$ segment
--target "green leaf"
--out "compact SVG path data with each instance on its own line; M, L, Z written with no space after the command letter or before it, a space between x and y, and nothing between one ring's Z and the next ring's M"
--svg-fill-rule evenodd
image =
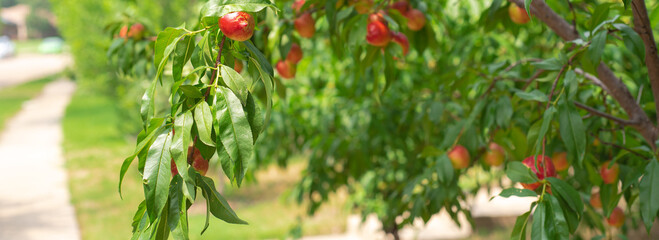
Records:
M147 211L152 223L155 221L167 202L169 185L169 181L171 177L171 172L170 167L171 161L171 157L169 149L171 144L171 131L168 129L164 129L164 131L160 133L149 149L145 166L143 180L143 184L146 201Z
M144 225L146 223L142 223L145 216L146 210L146 203L144 200L139 204L138 209L134 215L133 219L132 224L131 224L133 228L132 232L134 233L139 230L140 230L140 225Z
M190 98L203 98L204 96L197 87L190 85L182 85L178 88L180 88L184 95L185 95Z
M271 8L274 11L278 11L275 5L268 0L242 0L238 1L234 0L210 0L203 7L201 12L204 17L220 17L224 15L229 13L238 11L251 12L258 12L262 10L267 7Z
M559 105L559 112L558 117L561 137L570 155L575 156L579 166L582 166L582 163L585 156L586 148L586 137L585 128L581 116L571 102L563 101L563 103Z
M264 119L262 115L261 111L259 107L256 103L252 94L248 93L247 101L246 105L245 110L249 124L251 128L254 143L258 138L258 137L264 128Z
M528 220L531 212L530 211L518 216L518 217L514 226L513 230L511 234L511 239L514 240L525 240L526 238L526 229L528 224Z
M440 182L447 184L449 183L453 180L454 176L454 169L452 165L450 160L446 154L443 154L437 158L437 162L436 165L438 177Z
M506 127L510 123L513 113L513 107L509 97L507 96L503 96L498 100L496 110L496 124L502 127Z
M259 67L259 71L265 71L270 77L274 76L274 72L272 67L270 63L260 50L254 46L252 42L250 40L242 42L250 53L252 57L256 59L258 64L254 63Z
M546 226L547 214L547 207L545 201L540 201L537 206L533 214L533 219L531 233L531 240L546 240L550 239L547 230Z
M562 69L565 64L563 61L557 58L551 58L549 59L544 59L543 61L531 63L531 65L535 66L541 69L552 71L556 71Z
M146 146L150 145L151 141L155 135L159 132L159 129L164 121L164 118L156 118L152 119L148 129L144 130L144 128L138 135L138 143L134 152L131 156L127 157L122 164L120 171L120 177L118 186L118 190L121 198L121 188L122 182L128 169L137 155L144 150Z
M508 188L508 189L501 190L503 191L498 195L505 198L507 198L512 196L521 197L537 197L537 193L533 191L528 189Z
M188 175L188 167L189 165L187 161L188 152L188 148L192 140L191 137L192 126L194 122L193 116L191 111L186 111L186 112L176 117L174 125L174 134L172 139L172 143L170 147L170 152L173 159L177 168L178 172L185 181L189 183L193 183L193 179ZM192 196L186 195L186 197L192 201L194 200Z
M582 216L584 211L584 205L582 200L578 192L572 186L560 179L552 177L548 177L547 179L551 185L552 192L566 202L569 207L579 216Z
M649 233L653 223L658 213L659 209L659 163L656 162L658 161L653 158L647 166L644 174L639 186L640 192L639 199L641 216L648 232Z
M602 53L604 50L608 33L607 31L601 31L598 33L592 38L590 46L588 48L588 55L592 63L597 64L599 64L601 57Z
M246 82L241 75L232 68L222 64L220 70L222 78L224 82L236 95L241 101L241 103L245 104L247 100L248 90L247 91L248 86L247 86Z
M551 218L550 222L547 223L555 227L548 229L553 229L552 239L569 239L570 235L570 231L568 227L567 221L565 217L564 212L557 198L548 193L544 197L548 200L547 213Z
M141 117L144 124L144 129L147 129L150 122L155 112L154 98L157 81L157 79L154 79L143 95L141 99L140 110Z
M508 162L506 170L506 174L511 180L515 182L528 183L534 183L539 181L539 180L536 175L532 172L532 170L520 162Z
M545 93L542 92L536 89L532 90L534 91L528 92L521 91L519 90L515 90L515 95L520 98L526 100L532 101L547 102L548 98Z
M185 201L182 190L183 179L179 176L174 176L170 183L169 191L168 212L167 222L170 231L174 231L178 227L179 223L181 210L180 205L181 207L181 202Z
M553 119L553 115L556 113L556 109L552 104L545 112L543 116L542 124L538 133L538 137L535 145L538 150L541 145L542 140L545 136Z
M182 71L184 66L190 59L195 48L195 36L185 36L182 40L177 43L175 50L175 54L173 59L172 72L173 77L175 82L180 80L182 77Z
M210 212L216 217L228 223L239 224L248 224L238 217L227 202L216 189L214 183L212 179L204 176L199 175L197 185L201 188L205 198L207 199Z
M524 2L524 6L528 16L531 16L530 9L530 5L532 2L532 0L525 0Z
M215 146L215 144L212 140L211 135L212 131L213 117L211 113L211 110L207 102L203 101L195 107L194 116L195 121L199 135L199 140L200 140L207 145L211 146Z
M274 88L272 79L272 75L267 74L263 69L262 67L256 59L252 57L250 57L250 59L253 65L257 68L259 72L261 77L260 78L262 81L264 85L266 93L266 109L265 124L267 127L270 117L272 104L272 100Z
M173 28L169 27L164 30L158 34L155 44L155 48L154 50L155 54L154 59L154 65L158 70L158 72L162 72L160 66L164 66L163 62L166 62L168 57L176 46L176 44L172 45L172 43L175 43L175 40L178 41L180 35L184 30L177 28Z
M219 129L221 131L217 133L220 137L223 146L235 165L234 174L237 183L239 187L246 171L247 164L252 157L253 147L253 138L248 120L239 99L233 93L230 89L220 86L218 89L218 101L215 105L216 113L216 121L219 122Z

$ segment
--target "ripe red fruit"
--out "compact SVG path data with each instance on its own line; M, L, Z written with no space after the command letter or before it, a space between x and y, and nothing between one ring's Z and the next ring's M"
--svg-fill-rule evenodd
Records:
M132 25L128 31L127 35L125 36L130 37L131 37L136 40L139 40L143 38L145 26L140 23L136 23Z
M568 161L567 160L567 153L565 152L558 152L560 153L555 153L552 157L552 162L554 165L557 171L563 171L568 169L569 167L570 166Z
M255 23L253 17L249 14L245 12L233 12L224 15L218 20L219 27L223 34L230 39L237 41L245 41L249 39L253 36L253 32L255 27Z
M126 39L128 36L128 26L122 26L122 27L119 32L119 37L122 38Z
M610 161L606 161L600 168L600 174L605 184L610 184L615 183L618 181L619 173L619 165L616 163L609 167L610 163Z
M609 225L615 227L620 227L624 224L625 220L625 216L623 210L619 207L617 207L613 209L610 216L606 220Z
M384 19L384 14L386 14L382 11L378 11L380 12L370 14L369 17L368 22L374 22L376 21L381 22L385 24L387 24L387 22L385 18Z
M173 157L171 160L171 172L172 176L174 176L178 174L178 171L175 163Z
M353 0L352 3L353 4L354 4L355 9L359 14L363 14L367 13L372 9L373 5L374 5L373 0Z
M401 14L405 15L406 14L409 8L409 3L405 0L401 0L395 2L390 5L391 8L398 10Z
M468 150L464 147L460 145L456 145L448 154L448 156L452 164L455 169L463 169L468 167L470 163L470 156Z
M505 150L499 145L493 142L488 145L488 150L485 154L485 155L484 159L486 164L490 166L500 166L503 162L505 159Z
M530 21L530 16L529 18L528 14L524 8L519 7L515 4L510 4L508 11L509 11L509 15L511 19L514 23L521 24L525 24Z
M368 43L374 46L383 47L387 45L391 40L392 37L389 28L385 24L381 22L376 21L374 22L368 23L367 28L367 32L366 39Z
M554 166L549 157L545 156L537 155L539 156L532 156L524 159L522 163L531 169L533 173L535 173L539 180L543 180L546 177L556 177L556 172ZM530 183L531 184L523 183L522 182L522 186L527 189L534 190L538 188L541 184L540 182Z
M294 1L291 7L292 7L292 8L296 13L299 12L304 5L306 1L304 0L298 0Z
M276 64L276 68L280 76L286 79L290 79L295 77L296 70L295 65L287 60L281 60Z
M410 9L405 15L408 21L407 20L407 25L411 30L416 31L417 31L423 28L426 22L426 19L424 13L419 10L415 9Z
M407 37L402 33L398 32L392 34L393 41L401 46L403 50L404 55L407 55L409 51L409 41Z
M312 38L315 33L315 22L311 15L311 13L305 13L301 15L294 21L294 26L299 35L305 38Z
M188 150L188 156L187 160L189 164L191 164L194 169L198 171L201 175L205 175L209 167L209 164L207 160L202 157L200 150L192 146L190 146Z
M241 60L237 59L235 59L234 64L234 70L239 73L242 72L243 66L243 64Z
M601 197L600 199L600 194L598 191L597 193L593 193L590 198L590 204L595 208L600 209L602 208Z
M303 55L301 48L297 43L292 43L291 47L287 55L286 60L294 64L296 64L302 59Z

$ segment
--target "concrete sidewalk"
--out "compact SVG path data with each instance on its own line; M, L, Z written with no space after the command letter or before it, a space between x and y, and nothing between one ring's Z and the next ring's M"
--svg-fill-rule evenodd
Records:
M7 125L5 131L0 137L0 239L15 240L31 240L35 239L62 240L75 240L80 238L74 210L71 204L67 183L66 171L63 167L64 161L61 146L62 135L60 121L67 105L75 88L75 84L67 80L57 80L47 85L40 96L26 103L23 108Z
M25 82L34 80L58 73L71 64L71 57L66 54L47 55L41 54L28 54L6 59L0 59L0 89L9 86L19 84Z

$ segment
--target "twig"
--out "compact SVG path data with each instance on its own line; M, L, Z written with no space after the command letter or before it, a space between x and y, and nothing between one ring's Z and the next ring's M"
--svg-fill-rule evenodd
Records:
M218 67L221 62L221 58L223 46L226 39L226 36L223 36L220 45L219 43L219 48L217 57L215 63L214 70L212 70L212 76L210 80L210 84L208 85L213 85L216 78L217 77ZM211 87L209 86L204 96L204 99L207 100L207 98L210 92Z
M610 93L609 89L604 85L600 79L595 76L588 73L579 68L575 68L575 73L582 75L587 79L591 81L603 89L607 92Z
M540 69L533 75L528 79L524 82L526 82L522 89L521 90L523 91L530 86L531 83L536 79L543 73L546 71L541 69Z
M639 122L624 119L616 117L593 108L579 102L574 101L576 102L573 103L578 107L598 116L603 117L616 122L624 126L631 126L639 124L637 123Z
M616 144L617 143L607 142L606 142L602 140L596 135L592 133L588 133L592 136L598 139L600 143L614 147L616 147L627 151L644 159L648 160L650 159L640 153L637 152L624 146Z

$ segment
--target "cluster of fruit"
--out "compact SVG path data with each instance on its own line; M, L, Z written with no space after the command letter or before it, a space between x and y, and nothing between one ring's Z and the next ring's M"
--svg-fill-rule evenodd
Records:
M370 15L369 14L366 39L369 44L379 47L386 47L392 40L401 46L405 55L409 52L409 42L407 36L399 32L393 32L389 29L387 20L383 17L387 14L385 11L381 10ZM424 13L417 9L411 8L407 0L401 0L391 4L388 8L396 10L407 19L407 25L410 30L415 31L421 30L426 25L426 19Z
M528 157L521 162L530 169L537 177L541 181L549 177L558 177L557 172L567 171L570 165L567 159L567 153L563 152L555 153L551 158L541 155ZM464 169L469 167L471 160L469 152L464 146L456 145L448 154L449 159L455 169ZM499 145L495 143L490 143L483 159L488 166L498 166L502 165L505 159L505 150ZM601 178L605 184L617 184L619 180L619 175L620 169L618 164L607 161L600 166L599 171ZM620 207L615 207L610 215L606 220L609 225L615 227L620 227L624 224L625 218L623 211ZM594 208L601 209L602 207L600 196L600 192L591 194L590 203ZM536 182L534 183L520 183L524 188L535 191L544 183ZM545 188L546 193L552 194L550 185Z
M140 40L144 38L144 36L145 28L143 24L139 23L135 23L130 26L125 25L120 29L118 38L119 37L120 38L126 39L131 38L135 40Z

